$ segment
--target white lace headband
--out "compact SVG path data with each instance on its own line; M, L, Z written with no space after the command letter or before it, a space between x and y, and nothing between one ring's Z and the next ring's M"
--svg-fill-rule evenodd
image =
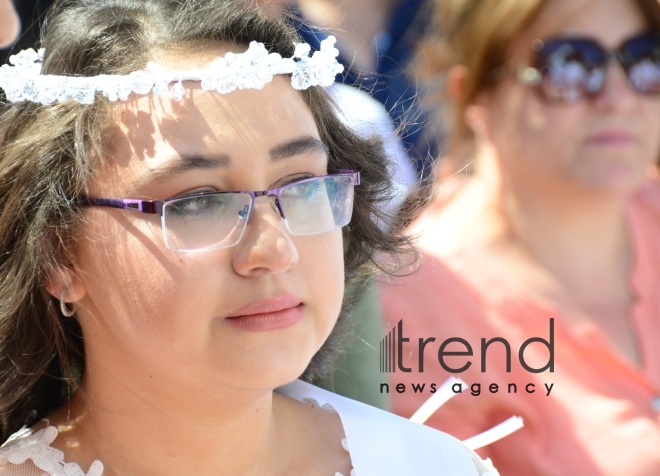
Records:
M292 58L283 58L277 53L269 53L262 43L251 42L247 51L239 54L229 52L223 57L216 58L207 68L195 70L168 71L150 61L145 70L139 70L126 75L101 75L92 77L40 75L44 53L43 49L37 52L30 48L10 57L10 65L0 66L0 89L4 89L8 102L30 101L45 104L61 101L72 100L82 104L90 104L94 102L96 92L100 92L111 101L126 101L131 93L144 95L152 92L158 95L166 94L170 89L169 85L175 82L171 89L173 100L180 101L185 93L182 81L200 81L203 89L226 93L239 89L262 89L276 74L291 74L291 85L299 91L314 86L329 86L333 84L336 74L343 72L343 66L337 62L338 50L334 48L335 38L331 36L321 42L321 48L310 56L311 47L307 43L296 44Z

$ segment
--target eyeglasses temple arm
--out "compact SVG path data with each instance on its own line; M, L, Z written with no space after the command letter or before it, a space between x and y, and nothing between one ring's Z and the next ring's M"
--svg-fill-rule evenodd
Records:
M360 183L360 172L358 171L349 170L345 169L340 169L339 171L338 169L338 174L352 175L354 181L354 185L359 185Z
M535 86L539 84L542 80L540 71L536 68L529 66L519 66L516 70L516 74L518 79L521 83L530 85Z
M163 203L159 201L128 199L115 199L93 198L86 198L81 200L81 204L87 206L99 206L123 209L131 210L143 213L152 214L162 214Z

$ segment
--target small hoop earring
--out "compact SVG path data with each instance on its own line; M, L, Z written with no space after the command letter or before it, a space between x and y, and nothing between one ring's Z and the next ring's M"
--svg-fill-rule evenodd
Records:
M66 302L64 301L65 295L68 290L63 290L60 299L60 309L63 315L67 317L71 317L75 314L76 310L74 305L72 310L68 310Z

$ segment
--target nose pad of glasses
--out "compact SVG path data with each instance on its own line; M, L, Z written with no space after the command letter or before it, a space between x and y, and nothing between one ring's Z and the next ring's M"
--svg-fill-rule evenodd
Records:
M265 198L267 198L269 202L271 207L277 215L278 214L283 220L285 217L278 199L274 196L269 196ZM252 215L251 211L246 206L243 210L239 211L239 217L242 219L247 216L248 220L248 225L251 221Z
M280 215L282 219L285 219L285 217L278 199L277 197L272 197L273 200L270 200L271 205L274 211Z
M250 210L250 206L249 205L245 205L238 213L238 216L240 220L244 220L244 219L248 218Z

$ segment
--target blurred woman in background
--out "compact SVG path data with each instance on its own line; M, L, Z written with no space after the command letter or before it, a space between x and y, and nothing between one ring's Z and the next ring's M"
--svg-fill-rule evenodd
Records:
M402 363L413 372L393 374L397 383L441 382L452 374L442 369L430 348L450 337L462 337L473 346L473 356L445 357L445 364L456 369L472 360L472 365L459 376L469 384L480 383L483 390L478 397L464 391L427 422L460 438L472 436L515 413L525 417L525 429L487 448L502 475L608 475L647 476L660 474L660 277L660 192L655 164L660 156L660 4L655 0L441 0L438 23L443 38L428 48L429 62L443 78L453 104L452 141L443 170L447 179L412 229L419 234L425 263L406 285L389 287L380 294L389 329L402 319L409 344ZM408 417L430 395L411 392L391 394L395 412ZM554 369L534 374L529 368L542 369L550 360L548 347L536 342L525 349L526 370L517 359L520 345L532 336L554 341ZM435 336L438 342L427 346L424 373L419 374L417 338ZM505 338L511 346L511 368L508 372L506 346L498 341L490 345L482 362L481 339ZM447 164L464 165L473 173L447 175ZM467 350L465 346L446 347L446 351ZM499 384L497 394L488 389L490 383Z

